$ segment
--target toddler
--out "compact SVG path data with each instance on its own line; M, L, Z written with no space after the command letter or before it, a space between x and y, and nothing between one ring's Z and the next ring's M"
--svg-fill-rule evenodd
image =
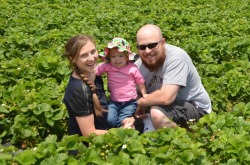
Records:
M122 120L133 115L137 107L137 103L136 101L137 95L136 86L137 84L142 95L146 96L146 89L144 83L144 79L139 71L137 67L134 63L129 61L129 54L131 53L129 43L125 39L116 37L111 40L108 45L104 50L104 57L107 62L102 63L97 66L96 70L96 74L100 75L107 72L108 85L108 89L110 93L110 99L108 105L108 115L107 120L109 128L113 128L122 126Z

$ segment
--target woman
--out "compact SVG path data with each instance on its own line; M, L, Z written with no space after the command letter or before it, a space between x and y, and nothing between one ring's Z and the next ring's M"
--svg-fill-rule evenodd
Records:
M106 110L104 110L106 103L106 98L102 87L103 87L102 81L100 77L96 77L95 72L95 68L97 63L98 57L98 52L96 49L95 43L92 37L80 34L75 36L68 40L65 46L65 50L64 54L68 59L70 63L70 66L73 71L70 76L70 78L66 90L64 98L64 102L68 110L69 118L69 135L76 134L82 135L87 137L92 133L98 135L106 133L107 131L105 126L106 122L104 117ZM124 120L124 129L132 126L134 122L134 118L132 117ZM97 95L98 94L102 101L102 106L100 105L100 101ZM97 123L103 123L98 125ZM104 126L102 128L99 126ZM98 87L96 90L96 86Z

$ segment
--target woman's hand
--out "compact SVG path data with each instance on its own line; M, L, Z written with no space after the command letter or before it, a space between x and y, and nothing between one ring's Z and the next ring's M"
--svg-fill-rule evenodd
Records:
M101 110L103 113L107 113L109 111L107 109L101 108Z

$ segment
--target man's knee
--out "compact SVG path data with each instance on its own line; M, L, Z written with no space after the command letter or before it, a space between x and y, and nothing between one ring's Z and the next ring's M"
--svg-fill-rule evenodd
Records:
M151 109L150 111L151 119L153 123L155 128L158 129L165 127L169 128L173 128L177 126L176 123L175 123L161 112L160 110L156 109Z

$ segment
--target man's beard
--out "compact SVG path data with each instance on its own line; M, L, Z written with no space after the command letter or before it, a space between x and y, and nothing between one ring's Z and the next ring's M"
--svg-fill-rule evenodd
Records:
M141 57L142 62L146 68L147 68L151 71L155 71L161 67L164 63L166 56L166 55L165 51L162 51L163 54L161 55L157 54L159 57L154 64L147 64Z

